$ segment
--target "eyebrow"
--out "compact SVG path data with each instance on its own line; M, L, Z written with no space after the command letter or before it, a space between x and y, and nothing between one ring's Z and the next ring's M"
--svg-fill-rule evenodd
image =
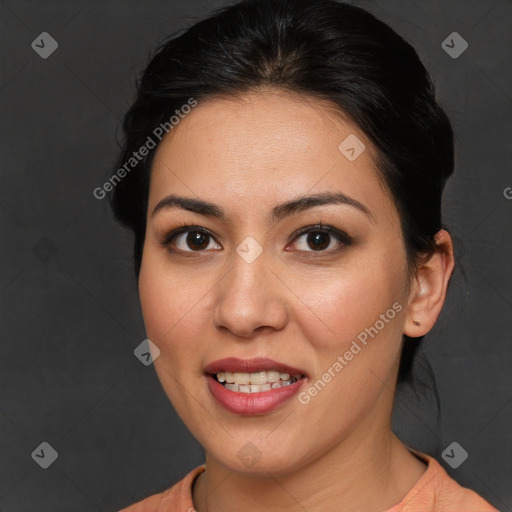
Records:
M350 206L360 211L373 220L373 217L369 209L362 203L340 192L326 192L302 197L277 204L269 213L269 221L276 223L291 215L317 206L335 204L341 204ZM160 200L153 210L151 217L154 217L157 212L170 208L177 207L192 212L226 221L226 216L224 210L212 202L179 196L174 194L171 194Z

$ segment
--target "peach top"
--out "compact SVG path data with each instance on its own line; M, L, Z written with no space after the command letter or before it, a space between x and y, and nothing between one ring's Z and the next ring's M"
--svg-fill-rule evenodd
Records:
M391 508L382 512L500 512L473 491L463 487L450 477L441 465L433 457L414 450L410 450L427 463L427 470L402 500ZM195 512L192 499L192 489L194 481L205 469L205 464L192 470L184 478L169 489L161 493L153 495L118 512Z

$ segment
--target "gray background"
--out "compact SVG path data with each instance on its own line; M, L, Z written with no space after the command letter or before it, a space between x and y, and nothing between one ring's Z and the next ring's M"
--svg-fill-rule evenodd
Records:
M91 191L102 184L117 155L116 130L133 97L135 79L161 38L189 25L222 2L172 0L130 1L52 1L0 0L0 174L0 300L1 314L0 375L0 508L2 512L112 511L168 487L204 460L202 450L182 424L161 389L152 366L145 367L132 353L145 336L131 262L131 238L111 220L105 201L95 199ZM511 359L511 202L503 193L511 186L511 41L512 4L510 0L430 1L388 0L357 2L387 22L414 45L435 80L440 100L453 122L457 140L457 171L446 192L445 212L466 277L456 271L442 318L423 343L424 356L433 368L440 395L440 420L437 424L430 386L400 390L392 425L405 443L434 454L458 482L474 489L502 511L512 510L510 421L512 412ZM441 452L455 440L470 454L458 469L452 469L442 460ZM30 455L45 440L58 452L58 459L47 469L40 468ZM468 50L453 60L440 45L455 30L470 44ZM58 42L58 49L47 59L42 59L30 45L45 30Z

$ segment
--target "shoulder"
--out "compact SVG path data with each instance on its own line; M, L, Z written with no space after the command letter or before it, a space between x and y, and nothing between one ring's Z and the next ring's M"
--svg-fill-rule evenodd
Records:
M457 510L463 510L469 512L499 512L491 505L475 492L458 484L454 479L450 477L441 465L436 460L432 458L432 464L436 467L437 475L435 480L437 496L436 506L438 510L442 511Z
M170 510L178 510L186 512L190 510L190 512L194 511L192 499L192 487L195 480L205 469L204 464L197 467L187 474L184 478L162 493L155 494L119 511L120 512L167 512Z
M428 464L428 469L401 502L387 512L419 512L455 512L459 511L470 512L499 512L491 505L475 492L460 485L452 478L448 474L436 459L426 454L412 450L411 451Z

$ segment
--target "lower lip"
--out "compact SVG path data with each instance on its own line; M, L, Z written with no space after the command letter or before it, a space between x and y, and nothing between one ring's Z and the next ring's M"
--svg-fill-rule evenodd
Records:
M267 391L254 393L247 393L235 392L227 389L212 376L206 375L208 386L215 399L226 409L232 413L246 415L258 415L267 413L272 411L278 407L297 393L304 382L306 378L301 378L297 382L278 388Z

